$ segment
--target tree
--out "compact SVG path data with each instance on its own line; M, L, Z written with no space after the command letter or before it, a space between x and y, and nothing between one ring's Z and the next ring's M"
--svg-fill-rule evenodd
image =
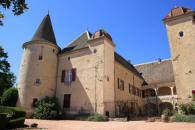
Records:
M1 105L15 107L16 105L17 99L18 101L18 92L17 88L11 87L13 88L10 88L3 92L3 94L1 100Z
M0 96L2 95L5 90L11 87L13 87L14 83L15 83L15 79L16 79L13 73L11 72L10 71L10 65L8 61L7 60L8 56L7 53L5 53L3 48L0 45Z
M25 4L25 0L0 0L0 5L5 9L10 9L11 6L12 10L12 12L13 12L15 16L16 14L16 16L24 13L25 12L23 11L28 9L26 2ZM0 25L3 25L2 19L5 17L1 11L0 12Z

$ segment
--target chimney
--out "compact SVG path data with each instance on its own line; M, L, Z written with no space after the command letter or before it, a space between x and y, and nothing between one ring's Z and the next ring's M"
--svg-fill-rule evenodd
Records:
M158 64L162 63L161 62L161 59L159 57L158 59Z

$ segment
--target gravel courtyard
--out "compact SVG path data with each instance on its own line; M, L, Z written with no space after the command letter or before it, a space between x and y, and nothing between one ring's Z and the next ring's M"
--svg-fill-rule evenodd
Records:
M108 122L95 122L79 121L63 120L57 121L51 120L53 121L47 120L28 119L26 119L25 124L29 125L33 123L38 123L38 128L43 129L63 130L195 130L195 123L172 123L154 122L137 121L121 122L116 122L112 121Z

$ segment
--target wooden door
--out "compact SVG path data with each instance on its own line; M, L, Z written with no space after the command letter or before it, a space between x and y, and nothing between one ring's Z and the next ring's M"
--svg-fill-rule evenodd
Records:
M71 94L64 94L64 108L70 108L71 96Z

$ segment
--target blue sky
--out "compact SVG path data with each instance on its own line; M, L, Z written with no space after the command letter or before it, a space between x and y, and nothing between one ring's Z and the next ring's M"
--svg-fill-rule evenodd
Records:
M188 7L195 10L195 0L26 0L29 8L25 13L20 16L13 16L10 10L2 10L7 17L3 20L4 26L0 27L0 44L9 55L9 61L11 64L11 71L18 77L21 59L23 51L22 47L23 43L31 40L35 32L42 20L49 10L55 34L58 45L62 48L66 46L73 40L87 29L93 33L98 29L103 28L111 35L116 46L115 51L125 58L131 60L132 64L138 64L157 60L158 58L165 59L170 58L170 53L166 29L162 21L162 20L175 5L180 6Z

